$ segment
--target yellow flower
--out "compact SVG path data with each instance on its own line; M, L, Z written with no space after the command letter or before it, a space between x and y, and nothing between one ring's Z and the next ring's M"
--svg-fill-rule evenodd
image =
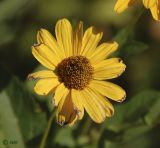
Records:
M160 0L142 0L144 5L148 10L149 8L151 12L154 19L158 21L160 21ZM134 1L135 2L140 0L117 0L117 4L116 2L114 9L117 13L121 13L122 12L130 6L133 5Z
M105 59L112 53L117 49L118 45L116 42L104 43L98 46L98 44L102 37L102 32L97 32L94 27L87 28L83 36L83 24L81 21L77 26L74 32L70 23L67 19L63 19L58 21L56 25L55 30L56 40L46 29L42 29L38 32L37 36L38 44L32 47L32 53L37 60L44 66L50 70L43 70L29 75L29 79L39 79L34 88L35 92L40 95L54 94L53 101L55 106L57 106L57 111L56 116L57 122L61 125L73 125L75 121L82 119L84 112L84 108L89 115L95 123L100 123L104 121L106 117L112 116L114 112L114 108L107 98L109 98L115 101L120 102L124 100L126 95L125 91L120 87L110 82L104 81L120 76L124 71L126 66L119 58L115 58Z

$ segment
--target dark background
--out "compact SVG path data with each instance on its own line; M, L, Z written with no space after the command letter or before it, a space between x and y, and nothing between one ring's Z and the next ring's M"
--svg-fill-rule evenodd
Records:
M127 66L125 73L119 78L113 81L123 87L127 93L127 97L125 102L120 104L115 103L115 114L113 118L107 120L101 124L96 124L91 121L87 115L72 128L64 127L60 127L54 120L47 142L47 148L54 147L81 147L88 148L92 147L121 148L157 148L160 144L159 138L160 138L160 80L160 22L154 21L149 11L140 6L135 6L120 14L116 14L113 9L116 0L31 0L0 0L0 91L0 143L0 147L7 147L3 142L4 138L8 140L8 145L11 147L21 148L25 147L34 148L38 147L45 129L47 125L47 121L53 108L51 101L51 96L42 97L35 94L33 90L35 82L31 82L26 79L28 74L43 68L31 54L31 47L36 41L36 37L37 31L41 28L47 29L54 35L54 26L58 19L68 18L74 27L81 19L84 23L85 30L89 26L93 25L104 32L103 41L116 40L120 46L120 50L114 55L121 57ZM16 145L13 141L17 141Z

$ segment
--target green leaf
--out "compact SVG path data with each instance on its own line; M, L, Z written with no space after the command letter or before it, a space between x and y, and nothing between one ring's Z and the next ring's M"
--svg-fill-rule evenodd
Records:
M129 25L129 27L127 27L119 31L117 35L116 35L114 39L118 42L119 46L119 50L116 52L116 56L124 57L125 58L129 58L127 57L137 55L145 51L148 47L148 45L142 42L138 41L137 42L134 38L134 34L132 29Z
M23 138L20 127L19 126L19 120L16 115L13 108L9 98L5 91L4 91L0 93L0 125L0 146L1 148L9 146L15 146L17 148L24 148L25 146L23 140ZM12 141L16 141L16 144L11 144ZM4 142L6 141L7 143Z
M134 125L140 124L143 122L144 118L150 111L153 106L154 108L155 103L160 99L160 93L156 91L145 91L138 94L134 97L129 100L128 101L128 102L122 104L115 107L115 114L112 118L108 119L106 123L108 128L114 131L120 131L124 129L128 128Z
M127 42L131 32L130 29L130 27L127 27L123 29L118 32L114 39L114 40L118 42L119 46L119 48L122 48Z
M62 128L58 130L56 136L54 140L55 143L61 146L75 147L75 141L73 137L72 132L73 131L72 128L68 127L70 128L64 127L66 128Z
M148 125L153 126L151 125L155 125L159 123L160 123L160 97L159 99L153 106L152 108L151 106L149 113L145 116L145 120Z
M140 126L133 127L125 131L120 133L116 133L112 134L112 140L111 138L99 143L99 147L115 148L119 147L117 148L147 148L158 147L156 146L160 144L159 140L160 132L160 131L159 127L152 128L152 127L145 125L138 125ZM108 134L107 138L108 137L110 137L108 132L105 130L107 136L107 132Z
M11 75L8 71L1 67L0 68L0 72L1 74L0 81L2 85L0 85L0 90L3 91L4 89L8 97L8 101L10 102L12 109L17 119L17 120L19 127L20 130L23 136L25 142L34 138L42 133L46 127L47 122L46 119L46 113L42 112L41 108L35 100L33 96L29 93L24 85L24 83L20 82L17 78ZM2 109L3 112L7 112L10 108L6 108L8 107Z
M139 54L145 51L148 47L148 45L142 42L131 40L127 42L120 51L120 56L122 56L126 58L130 56L138 55Z
M145 91L138 94L129 100L125 103L117 106L115 108L115 115L106 122L105 126L104 131L103 131L99 141L99 147L101 147L116 148L117 146L120 148L128 148L128 147L132 148L136 147L141 148L150 148L153 144L153 143L159 143L155 137L157 137L151 133L155 133L154 129L158 127L158 125L160 122L160 113L159 109L160 103L160 92L156 91L148 90L150 91ZM154 142L151 139L149 142L150 137L154 137ZM130 144L133 142L134 140L134 144Z
M8 85L7 90L7 94L9 95L14 111L16 115L19 120L20 127L25 140L26 141L30 140L36 136L37 136L43 132L46 126L46 114L40 111L41 109L38 107L36 107L34 99L26 90L26 89L23 85L18 79L14 78L13 78L10 84Z
M131 140L135 139L140 136L151 130L151 127L144 124L139 125L135 126L134 126L124 131L121 138L121 141L130 141L128 140L133 141Z

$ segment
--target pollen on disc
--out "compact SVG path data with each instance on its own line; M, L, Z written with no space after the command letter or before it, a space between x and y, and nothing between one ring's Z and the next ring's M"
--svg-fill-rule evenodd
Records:
M90 63L90 62L86 57L82 56L73 56L66 58L59 63L56 68L55 71L58 76L60 82L64 83L65 86L70 89L74 89L81 90L85 88L93 78L93 72L94 70Z

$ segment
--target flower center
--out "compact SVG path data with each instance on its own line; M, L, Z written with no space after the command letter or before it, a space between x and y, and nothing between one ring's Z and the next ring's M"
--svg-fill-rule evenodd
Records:
M85 88L93 78L93 70L94 70L89 61L86 57L82 56L73 56L66 58L59 63L56 68L55 71L58 76L59 81L63 83L68 89L72 89L81 90Z

